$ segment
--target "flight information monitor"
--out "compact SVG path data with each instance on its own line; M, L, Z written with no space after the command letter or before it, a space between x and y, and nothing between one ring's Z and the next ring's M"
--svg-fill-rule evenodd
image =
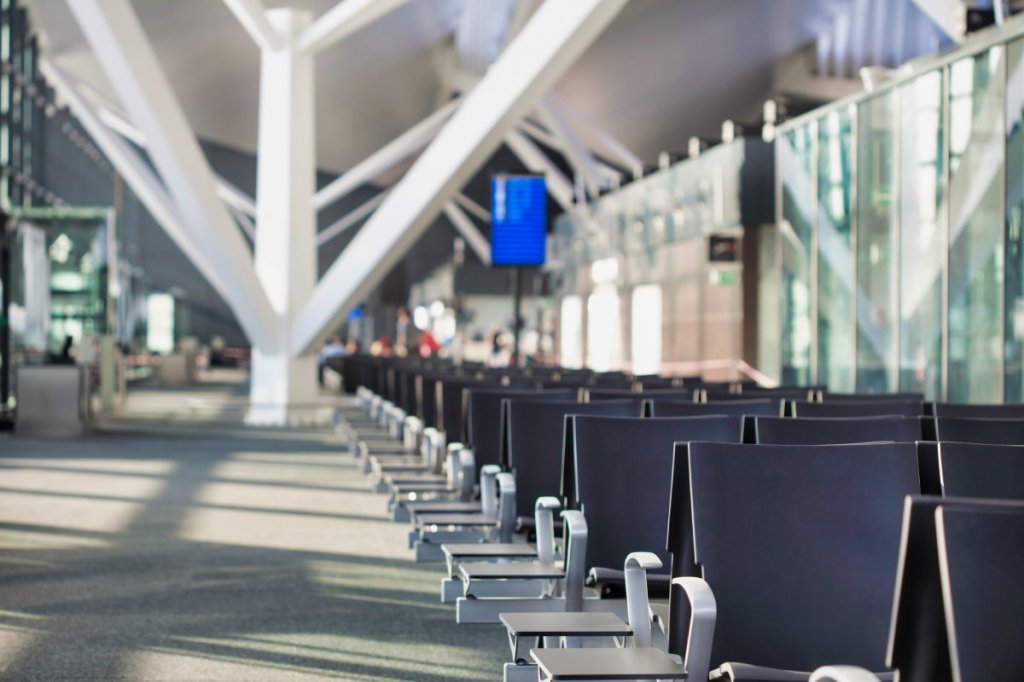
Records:
M497 175L492 178L491 197L491 259L494 266L538 266L544 264L546 257L547 203L545 178L541 176L511 175Z

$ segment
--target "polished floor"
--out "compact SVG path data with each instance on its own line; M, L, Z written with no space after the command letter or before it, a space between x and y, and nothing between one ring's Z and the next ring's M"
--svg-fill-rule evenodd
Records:
M384 518L384 499L367 491L366 481L328 429L248 430L210 420L197 427L137 418L112 424L100 434L76 441L41 441L0 434L0 680L226 680L263 681L362 680L498 680L506 647L503 631L496 627L457 627L452 608L438 602L441 566L412 564L404 544L405 528Z

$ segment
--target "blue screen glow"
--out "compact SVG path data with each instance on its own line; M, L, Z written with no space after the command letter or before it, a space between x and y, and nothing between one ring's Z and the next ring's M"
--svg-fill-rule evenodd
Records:
M545 178L538 176L496 176L492 178L491 197L491 248L492 264L498 266L537 266L545 263L546 255L547 200Z

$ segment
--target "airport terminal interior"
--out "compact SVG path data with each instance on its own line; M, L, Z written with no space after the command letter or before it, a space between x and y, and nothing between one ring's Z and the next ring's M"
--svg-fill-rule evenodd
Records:
M675 680L741 682L1022 682L1024 670L1024 0L0 0L0 681L193 682Z

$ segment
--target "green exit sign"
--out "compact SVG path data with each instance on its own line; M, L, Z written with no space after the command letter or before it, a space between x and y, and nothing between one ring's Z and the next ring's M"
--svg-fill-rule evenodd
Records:
M739 281L739 273L734 270L714 269L709 270L709 282L713 285L729 286L736 285Z

